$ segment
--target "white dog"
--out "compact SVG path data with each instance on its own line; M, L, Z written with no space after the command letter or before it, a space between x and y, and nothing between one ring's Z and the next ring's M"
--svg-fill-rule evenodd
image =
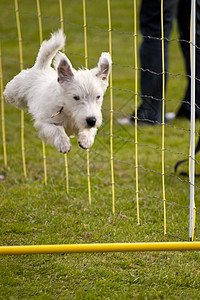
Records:
M56 147L60 152L65 153L70 151L71 145L69 135L76 135L80 146L85 149L90 148L93 144L97 129L102 124L102 117L101 108L104 94L108 85L108 79L112 63L111 58L109 53L102 53L96 68L90 70L86 69L80 69L77 71L73 68L68 58L63 53L59 52L65 44L65 36L61 30L56 33L52 34L51 39L43 42L39 51L35 64L31 69L23 70L8 83L4 91L4 95L8 102L20 109L24 109L28 108L29 113L31 113L35 121L34 124L35 128L39 130L39 135L42 140ZM55 55L54 65L54 69L50 66Z

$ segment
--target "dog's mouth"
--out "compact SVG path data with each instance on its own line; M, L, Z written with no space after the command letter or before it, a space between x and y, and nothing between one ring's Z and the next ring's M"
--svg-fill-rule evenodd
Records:
M64 108L63 106L59 109L61 110L59 110L55 113L51 115L51 118L53 118L57 116L62 113L62 112Z

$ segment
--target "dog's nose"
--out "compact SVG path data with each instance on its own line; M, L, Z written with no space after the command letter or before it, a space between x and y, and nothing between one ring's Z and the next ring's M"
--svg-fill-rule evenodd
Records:
M86 120L87 123L89 127L94 127L96 123L96 118L94 117L88 117Z

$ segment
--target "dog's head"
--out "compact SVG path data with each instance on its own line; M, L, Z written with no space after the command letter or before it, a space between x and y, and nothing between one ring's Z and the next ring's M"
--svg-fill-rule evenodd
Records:
M60 53L56 63L57 64L58 82L61 88L62 93L63 97L63 103L64 111L71 115L72 120L74 124L78 131L87 128L97 128L102 124L102 119L101 108L104 94L108 86L109 76L111 68L111 58L109 53L102 53L99 60L98 64L96 68L90 70L86 69L79 69L78 71L73 68L69 60L65 55Z

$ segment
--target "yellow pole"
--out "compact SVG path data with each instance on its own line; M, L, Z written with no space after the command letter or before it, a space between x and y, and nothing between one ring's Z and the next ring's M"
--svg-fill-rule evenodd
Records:
M62 0L59 0L59 4L60 18L60 25L63 32L64 34L64 22L63 13L63 9ZM62 50L64 53L65 51L65 45Z
M66 182L66 189L68 195L69 192L69 179L68 164L68 157L66 152L64 155L65 166ZM64 34L64 25L63 10L62 0L59 0L59 4L60 18L60 25L63 32ZM62 49L63 52L65 52L65 44L64 47Z
M165 188L165 145L165 70L164 51L164 29L163 10L163 0L161 0L161 31L162 51L162 183L163 195L163 199L164 219L164 234L166 234L166 207Z
M134 0L134 45L135 63L135 163L136 181L136 194L137 212L137 218L138 226L140 223L139 202L139 193L138 174L138 136L137 119L138 95L138 71L137 52L137 23L136 4L136 0Z
M6 169L7 167L7 159L6 142L5 125L5 113L4 104L3 87L3 77L2 64L2 60L1 43L0 45L0 83L1 105L1 116L2 134L3 151L4 161L4 165Z
M84 31L84 42L85 58L85 67L88 68L88 56L87 41L87 30L86 15L86 5L85 0L83 0L83 21L84 25L83 23Z
M66 191L68 195L69 192L69 179L68 164L68 160L67 153L64 154L65 167L66 181Z
M85 59L85 67L88 68L88 58L87 41L87 31L86 14L86 5L85 0L83 0L83 19L84 37L84 41ZM90 152L88 148L87 150L87 170L88 188L88 193L89 203L91 206L91 189L90 172Z
M36 254L48 254L71 253L84 253L107 252L125 252L148 251L184 251L188 250L199 251L200 249L200 242L160 242L156 243L113 243L91 244L79 244L47 245L43 245L21 246L0 246L0 255L5 255Z
M42 140L42 146L43 160L44 175L44 184L47 185L47 172L46 157L46 149L45 144Z
M40 45L41 45L43 40L42 27L41 11L40 8L40 1L38 0L36 0L37 6L38 23L39 27L39 31ZM46 186L47 184L47 173L46 156L46 149L45 144L42 140L42 144L43 160L44 176L44 182Z
M91 205L91 188L90 173L90 152L88 148L87 150L87 171L88 187L88 193L89 205Z
M17 30L18 34L19 50L20 69L21 72L23 69L23 56L22 39L21 33L20 20L19 15L18 0L15 0L15 10L16 16ZM25 111L21 110L21 144L22 156L22 160L23 166L24 176L27 177L26 166L25 154L24 137L24 112Z
M114 172L114 165L113 146L113 86L112 72L112 68L111 66L110 77L110 154L111 172L111 176L112 194L112 209L114 215L115 213L115 191ZM109 30L108 28L109 36L109 51L112 59L112 37L111 30L112 32L111 23L111 13L110 0L107 1L108 11L108 24Z
M40 1L38 0L36 0L37 6L37 10L38 20L39 30L40 44L41 45L43 40L42 27L41 11L40 8Z

